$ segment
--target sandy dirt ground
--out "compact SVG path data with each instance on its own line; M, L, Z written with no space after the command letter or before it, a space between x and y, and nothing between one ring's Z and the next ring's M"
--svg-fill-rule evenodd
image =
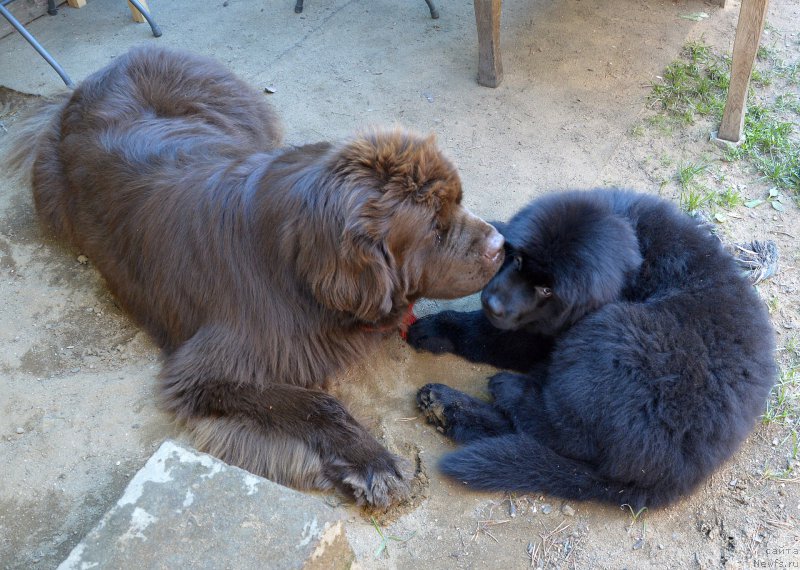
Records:
M133 25L123 1L93 0L82 10L62 9L57 17L39 19L29 26L78 81L136 43L156 41L216 56L253 85L275 89L270 98L284 119L289 144L339 138L364 125L397 123L433 133L462 172L466 204L486 219L505 219L531 198L557 188L622 185L675 198L674 165L682 160L709 161L749 198L761 197L769 187L743 165L722 163L720 151L707 142L711 124L698 124L668 135L652 130L632 137L631 130L653 113L646 102L650 86L687 40L700 38L720 51L730 51L739 3L723 10L696 0L505 0L503 16L504 83L493 91L475 83L477 53L472 2L439 3L441 19L432 21L422 0L397 3L386 0L310 0L302 17L292 13L293 2L150 2L165 34L155 41L144 25ZM758 425L739 453L692 496L667 509L635 516L626 510L532 495L469 492L436 473L436 459L453 447L423 421L414 404L415 389L434 379L481 395L493 370L448 357L417 354L392 336L372 358L341 374L334 390L386 445L419 465L413 500L378 518L386 534L397 537L376 557L381 541L366 514L351 506L347 531L361 568L787 568L800 565L800 492L796 471L784 478L766 476L796 465L789 423ZM90 262L44 237L36 225L29 189L3 172L0 187L0 568L54 568L118 498L128 481L165 437L182 438L181 430L155 407L155 381L160 353L117 307ZM719 230L724 240L774 239L781 249L781 272L759 288L771 308L780 346L798 335L798 242L800 227L797 204L789 203L785 212L739 208ZM0 107L0 169L20 112L35 98L61 89L55 75L18 36L0 40ZM800 8L795 0L772 0L766 39L786 58L797 61L800 48ZM475 298L452 303L420 302L421 314L447 306L474 307ZM710 17L697 23L682 16L705 11Z

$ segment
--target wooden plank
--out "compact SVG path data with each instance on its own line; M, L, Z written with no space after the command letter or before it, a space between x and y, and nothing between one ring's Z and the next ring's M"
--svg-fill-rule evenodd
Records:
M503 74L500 45L500 21L502 0L474 0L474 8L477 27L479 48L478 83L490 87L496 87L502 82Z
M747 93L750 79L765 21L768 4L768 0L742 0L734 43L730 81L726 103L717 137L722 140L736 143L740 141L744 125Z
M145 23L146 19L142 15L129 1L128 6L130 10L134 21L138 23ZM149 12L149 7L146 0L139 0L139 1L143 8Z
M70 7L75 8L81 8L85 6L86 4L86 0L67 0L67 3Z

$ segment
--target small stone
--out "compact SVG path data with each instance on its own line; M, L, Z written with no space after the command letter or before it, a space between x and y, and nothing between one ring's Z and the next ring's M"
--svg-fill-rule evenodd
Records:
M658 548L661 550L664 550L665 548L666 547L662 544L658 544Z
M23 427L17 427L15 431L16 431L17 434L21 434L25 433L25 431Z
M777 446L779 444L779 440L776 438L772 440L772 444L773 446Z
M88 257L87 257L84 255L78 255L77 258L78 263L85 265L88 263Z
M71 369L71 373L76 373L80 372L81 369L78 367L76 367Z
M546 515L551 513L552 511L552 506L549 504L543 504L541 507L541 512Z
M644 539L642 538L638 538L633 545L633 550L638 550L642 548L644 544Z
M561 513L566 516L571 517L575 515L575 510L570 506L566 504L564 505L563 505L561 509Z

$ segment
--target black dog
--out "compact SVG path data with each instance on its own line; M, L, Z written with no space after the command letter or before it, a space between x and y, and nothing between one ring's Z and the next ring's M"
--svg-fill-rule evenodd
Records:
M526 373L499 373L488 381L493 403L487 404L441 384L429 384L418 392L418 403L428 419L465 448L444 457L440 465L445 474L479 489L549 493L563 498L652 507L664 505L691 491L734 453L761 412L775 378L774 335L764 304L715 237L668 203L654 197L615 190L551 194L530 204L501 229L507 240L506 264L482 292L483 312L465 313L444 312L421 320L408 332L412 346L434 352L452 352L471 360Z

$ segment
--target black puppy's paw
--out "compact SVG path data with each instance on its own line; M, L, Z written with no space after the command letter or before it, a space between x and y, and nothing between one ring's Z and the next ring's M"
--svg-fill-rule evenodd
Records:
M512 428L509 420L487 403L442 384L428 384L419 389L417 396L417 405L423 412L427 421L433 425L440 431L457 442L463 443L484 437L505 433Z
M447 433L447 430L451 423L446 407L452 398L448 398L448 392L456 392L454 390L445 385L431 383L424 386L418 390L416 399L418 406L425 416L426 420L442 432Z
M492 395L496 402L503 401L518 401L523 395L529 379L525 376L509 372L499 372L488 379L488 390Z
M455 351L454 333L457 333L457 323L453 317L457 314L452 311L447 311L419 319L408 329L407 338L408 344L418 350L430 352L435 354L450 353Z

